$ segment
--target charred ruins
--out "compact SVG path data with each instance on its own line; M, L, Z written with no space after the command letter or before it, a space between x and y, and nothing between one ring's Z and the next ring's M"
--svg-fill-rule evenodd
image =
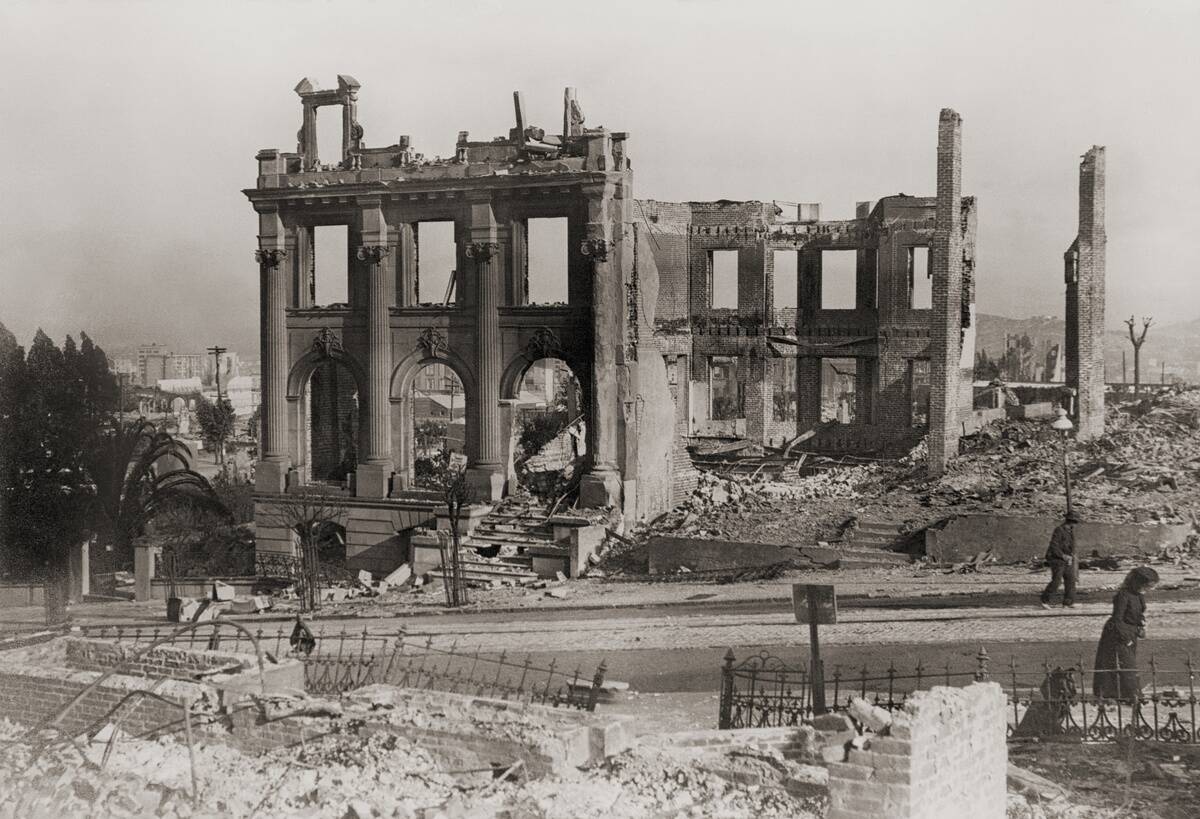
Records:
M263 448L256 475L260 512L298 488L340 477L349 514L346 536L351 563L386 570L390 545L430 519L439 501L414 485L412 383L424 366L441 365L463 385L465 409L463 450L475 501L499 501L513 484L513 407L522 378L535 361L562 360L580 382L588 462L579 484L580 507L617 507L628 521L654 516L679 503L690 492L687 441L740 438L770 447L857 454L902 451L928 435L930 469L939 472L977 421L973 398L977 202L961 193L962 118L945 108L938 119L935 196L897 194L858 204L854 220L821 220L819 205L729 201L673 203L634 198L628 133L586 126L574 89L564 91L562 130L555 135L526 122L520 94L514 94L516 124L507 135L481 142L460 131L452 158L426 158L403 136L387 147L366 148L357 115L358 81L342 74L335 90L319 90L306 78L296 88L304 111L296 151L261 150L256 186L245 191L259 217L263 383ZM1067 256L1069 330L1067 370L1085 419L1103 418L1103 380L1090 374L1103 321L1103 149L1093 149L1083 165L1080 234ZM566 218L565 303L530 303L529 232L532 219ZM348 237L346 303L316 304L316 228L345 225ZM422 235L438 222L452 225L455 264L448 281L421 282ZM341 145L317 145L318 111L341 108ZM291 532L260 522L257 537L259 551L291 551Z

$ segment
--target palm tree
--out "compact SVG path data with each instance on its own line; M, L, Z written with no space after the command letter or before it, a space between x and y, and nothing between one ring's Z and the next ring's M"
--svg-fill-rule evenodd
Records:
M102 426L98 439L88 452L88 470L95 485L95 526L102 540L111 545L118 560L127 561L131 558L133 540L144 532L147 523L170 503L185 500L202 509L228 517L229 512L206 478L190 468L190 453L184 444L144 419L127 422L111 421Z

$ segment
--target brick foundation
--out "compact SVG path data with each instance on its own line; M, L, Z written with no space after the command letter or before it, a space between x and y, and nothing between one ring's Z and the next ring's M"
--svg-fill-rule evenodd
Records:
M863 750L851 750L846 761L829 765L830 807L825 819L873 819L886 816L890 819L939 819L969 815L975 819L1003 819L1006 813L1007 758L1005 696L997 683L980 683L961 688L937 687L912 696L883 735L874 736Z

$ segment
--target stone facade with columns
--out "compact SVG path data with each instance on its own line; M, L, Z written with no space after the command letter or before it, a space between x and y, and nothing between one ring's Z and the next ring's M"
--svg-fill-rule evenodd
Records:
M455 372L464 387L466 411L465 455L475 500L496 501L507 492L511 410L524 371L546 356L565 360L582 385L590 462L579 491L582 505L620 507L628 520L659 513L669 505L674 414L663 355L653 331L658 274L647 236L631 223L632 180L624 133L584 127L573 92L566 94L562 135L525 125L518 96L517 125L507 136L477 143L460 131L454 158L428 160L412 150L407 136L384 148L366 148L356 111L359 82L343 74L336 90L320 91L306 78L297 87L304 118L296 151L260 150L257 183L245 192L259 218L257 261L260 273L263 431L257 481L259 551L290 552L294 545L277 511L322 477L313 473L312 374L333 361L353 380L355 398L332 414L353 412L353 471L341 487L325 487L345 510L348 556L367 568L386 568L406 531L430 519L437 499L413 487L411 385L422 367L435 362ZM566 304L529 305L525 280L528 219L567 218ZM453 222L456 253L453 295L442 305L418 304L419 222ZM347 303L316 305L314 228L333 225L347 227ZM318 146L316 123L319 108L342 107L341 145Z

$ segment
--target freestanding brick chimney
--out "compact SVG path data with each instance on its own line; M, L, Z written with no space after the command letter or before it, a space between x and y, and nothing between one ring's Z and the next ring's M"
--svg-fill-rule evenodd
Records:
M932 247L933 278L932 283L932 318L930 324L930 407L928 433L928 469L933 474L941 474L949 460L957 455L961 426L958 410L958 398L961 386L963 253L961 184L961 116L952 109L943 109L940 114L937 146L936 219Z
M1103 435L1105 374L1104 363L1105 261L1106 234L1105 227L1105 147L1093 146L1083 157L1080 167L1079 188L1079 220L1077 237L1064 256L1066 292L1065 377L1067 386L1075 391L1075 418L1078 439L1087 440Z

